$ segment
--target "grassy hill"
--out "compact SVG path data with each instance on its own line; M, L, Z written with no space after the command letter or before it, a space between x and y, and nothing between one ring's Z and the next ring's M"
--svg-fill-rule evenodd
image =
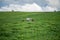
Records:
M0 40L60 40L60 12L0 12ZM25 20L27 17L33 18L35 20L30 22L29 22ZM23 22L23 20L24 20L24 21Z

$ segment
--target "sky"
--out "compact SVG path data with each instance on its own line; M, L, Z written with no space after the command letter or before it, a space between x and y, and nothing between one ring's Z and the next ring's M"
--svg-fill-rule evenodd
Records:
M0 0L0 11L10 11L14 10L15 11L19 11L32 12L38 12L36 11L40 12L44 11L42 12L47 11L56 11L54 10L59 11L60 11L60 0Z

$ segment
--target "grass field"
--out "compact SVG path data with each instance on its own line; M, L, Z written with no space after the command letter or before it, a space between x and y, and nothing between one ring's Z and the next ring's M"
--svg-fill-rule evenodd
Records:
M60 12L0 12L0 40L60 40ZM35 20L30 22L29 22L25 20L27 17L33 18ZM24 20L26 21L21 21Z

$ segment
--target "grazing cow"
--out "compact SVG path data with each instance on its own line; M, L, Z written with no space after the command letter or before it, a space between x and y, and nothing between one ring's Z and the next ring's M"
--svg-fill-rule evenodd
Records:
M31 18L26 18L26 21L35 21Z
M30 22L35 20L31 18L27 18L22 20L23 22L26 21Z

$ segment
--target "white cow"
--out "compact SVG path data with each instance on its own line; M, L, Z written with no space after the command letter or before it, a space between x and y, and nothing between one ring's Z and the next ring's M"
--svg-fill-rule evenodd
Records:
M26 21L33 21L33 19L31 18L26 18Z

